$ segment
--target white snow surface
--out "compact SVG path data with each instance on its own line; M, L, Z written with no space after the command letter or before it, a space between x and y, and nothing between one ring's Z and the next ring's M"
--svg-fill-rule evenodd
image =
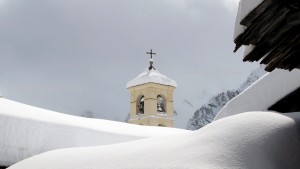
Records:
M97 119L92 119L68 115L55 112L19 103L2 98L0 98L0 166L9 166L21 160L50 150L73 147L80 147L95 146L119 143L124 142L151 137L162 136L189 132L189 131L171 128L153 127L143 126Z
M239 35L245 31L246 27L241 25L240 24L241 21L254 9L261 3L264 1L262 0L240 0L239 5L238 12L237 14L235 26L234 37L235 38Z
M97 169L101 168L118 169L151 169L155 168L166 169L197 169L201 168L206 169L266 169L299 168L300 163L299 158L300 153L299 130L299 122L300 113L296 113L286 116L277 113L269 112L247 112L218 120L213 122L197 131L168 136L156 137L123 143L117 144L83 148L75 148L56 150L44 153L22 161L8 168L11 169L72 169L76 168L85 169Z
M217 120L222 118L240 113L251 111L264 111L281 99L293 91L300 87L300 71L299 69L291 71L277 69L272 72L267 74L261 78L248 88L240 94L227 103L220 111L217 115L214 120Z
M176 81L175 81L170 78L166 76L161 74L159 71L152 69L151 70L147 69L145 71L132 80L127 83L126 88L130 88L131 87L140 85L148 83L155 83L170 86L177 87L177 85Z

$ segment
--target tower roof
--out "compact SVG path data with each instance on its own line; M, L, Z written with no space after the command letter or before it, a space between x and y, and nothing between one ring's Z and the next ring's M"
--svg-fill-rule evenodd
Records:
M155 83L170 86L177 87L177 82L168 77L162 74L158 71L154 69L146 69L145 71L132 80L127 83L126 88L130 88L131 87L140 85L148 83Z

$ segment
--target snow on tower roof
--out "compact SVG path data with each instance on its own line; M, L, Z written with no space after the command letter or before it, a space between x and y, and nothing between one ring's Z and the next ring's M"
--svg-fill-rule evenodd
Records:
M153 69L149 70L150 69L146 69L145 71L135 78L127 83L126 88L130 88L131 87L140 85L148 83L155 83L170 86L177 87L177 82L168 77L162 74L158 71Z

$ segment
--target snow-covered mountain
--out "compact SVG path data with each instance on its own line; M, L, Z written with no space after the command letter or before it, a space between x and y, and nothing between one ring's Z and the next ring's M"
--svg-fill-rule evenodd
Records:
M260 65L262 66L258 68L251 72L246 81L240 86L238 90L241 92L242 91L243 91L251 85L261 77L265 74L268 73L264 70L265 66L264 65Z
M238 94L239 94L239 91L237 90L231 90L233 91L227 90L229 91L224 92L212 97L208 103L208 104L203 105L202 107L195 111L195 112L192 118L190 119L189 120L187 124L186 129L191 130L196 130L208 124L213 121L213 120L216 115L226 103Z
M180 128L185 129L186 125L186 124L189 119L193 114L193 113L197 107L200 107L200 105L194 105L194 103L198 103L194 100L184 99L183 101L179 102L176 103L174 108L176 113L174 113L174 127L176 128Z
M266 73L263 66L261 66L261 67L251 72L246 81L236 90L228 90L224 92L218 94L212 97L207 104L205 104L195 111L193 116L188 120L187 124L186 129L191 130L196 130L212 122L217 113L224 107L226 103L243 91L256 81Z

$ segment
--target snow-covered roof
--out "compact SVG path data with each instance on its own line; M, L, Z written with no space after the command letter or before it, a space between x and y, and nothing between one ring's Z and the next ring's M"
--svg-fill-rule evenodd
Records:
M126 88L130 88L131 87L140 85L148 83L155 83L170 86L177 87L177 82L168 77L162 74L158 71L154 69L148 70L150 69L146 69L145 71L132 80L127 83Z
M240 24L241 21L254 9L264 0L241 0L239 4L239 7L236 19L234 34L234 38L235 38L239 35L245 31L246 27Z
M217 120L229 116L245 112L254 111L263 111L268 110L268 108L287 95L297 89L300 85L300 70L294 70L290 72L282 70L276 70L267 74L257 81L244 91L236 97L229 101L217 115L214 120Z
M234 52L236 52L242 45L246 46L243 61L260 61L261 64L265 64L266 66L265 70L270 72L277 68L291 70L295 68L300 68L300 61L298 58L300 51L299 46L300 42L299 37L300 34L299 29L300 17L298 17L300 9L299 0L293 0L285 1L279 0L241 0L239 6L238 14L237 14L234 37L234 41L236 45Z

